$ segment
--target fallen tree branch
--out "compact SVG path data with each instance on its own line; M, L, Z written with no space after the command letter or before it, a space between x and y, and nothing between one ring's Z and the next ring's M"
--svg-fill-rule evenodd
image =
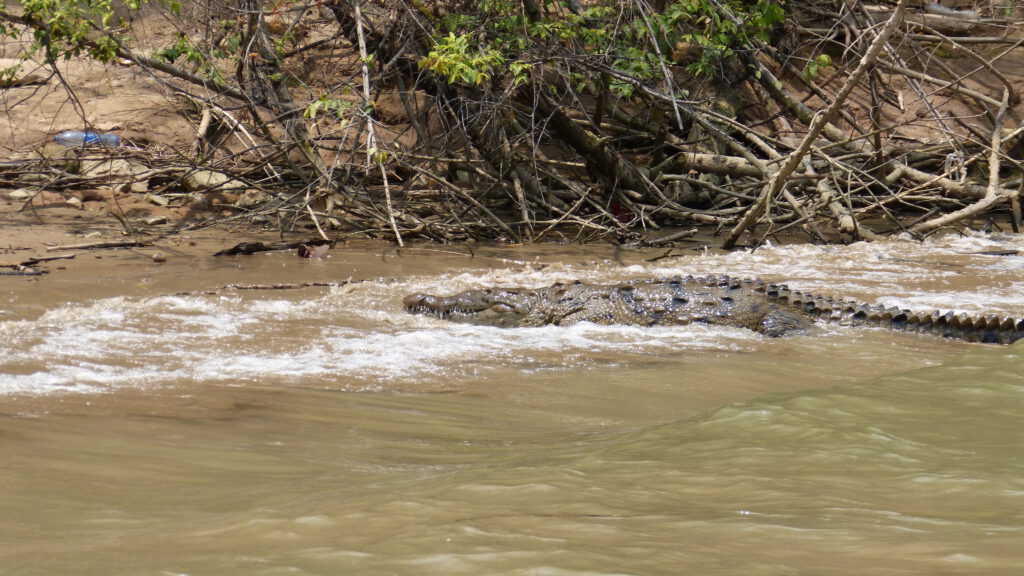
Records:
M831 119L843 105L853 90L877 59L888 42L889 38L899 25L910 0L899 0L889 20L869 47L857 67L850 75L827 109L814 117L807 133L796 150L787 155L781 167L771 178L756 202L747 212L741 220L730 232L723 243L723 248L730 249L734 247L740 235L758 220L768 204L785 186L788 178L802 161L804 156L810 151L814 141Z
M0 267L4 267L13 268L33 266L40 263L58 260L69 259L73 259L77 256L74 254L61 254L63 255L43 256L32 257L23 261L13 262L6 262L0 261Z
M213 289L205 290L179 292L174 295L179 296L201 296L216 295L226 291L236 290L241 291L254 290L252 291L289 290L293 290L320 287L343 287L362 282L364 280L354 280L350 279L338 282L313 282L291 283L265 284L230 284Z
M961 209L930 220L922 222L910 228L910 232L916 235L922 235L948 225L952 223L978 214L994 206L1010 200L1014 193L1010 191L1005 191L999 184L1000 151L1001 147L1002 127L1007 113L1010 94L1010 90L1004 90L1003 96L991 135L989 161L989 176L988 185L985 196L976 202Z
M68 250L79 250L102 249L122 248L143 247L153 245L149 242L139 241L110 241L106 242L96 242L66 245L50 246L45 247L47 251Z
M652 169L652 173L657 174L680 171L684 172L692 170L699 172L724 175L739 176L761 177L765 174L762 168L750 163L746 158L694 152L681 152L666 160L663 164Z

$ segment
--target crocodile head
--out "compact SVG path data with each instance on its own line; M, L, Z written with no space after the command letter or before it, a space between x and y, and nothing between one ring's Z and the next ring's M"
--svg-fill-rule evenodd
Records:
M489 289L471 290L447 297L418 293L407 296L403 301L405 309L412 313L429 315L450 321L504 327L534 325L528 321L535 297L530 290L514 289Z

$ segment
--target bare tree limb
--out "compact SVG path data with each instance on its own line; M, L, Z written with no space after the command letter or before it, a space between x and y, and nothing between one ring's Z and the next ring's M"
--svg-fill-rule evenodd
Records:
M835 115L861 79L875 62L901 21L909 0L899 0L890 18L870 46L858 65L837 93L831 105L825 110L814 117L807 133L796 150L788 155L780 168L771 178L757 201L747 212L742 219L730 232L723 244L723 248L730 249L734 247L740 235L758 220L770 200L774 198L785 185L788 178L800 163L830 119Z

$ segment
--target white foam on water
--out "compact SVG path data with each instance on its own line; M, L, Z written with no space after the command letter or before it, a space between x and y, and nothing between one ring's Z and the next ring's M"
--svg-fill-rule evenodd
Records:
M921 243L903 240L836 246L766 246L755 251L702 256L628 267L608 262L585 266L558 264L545 267L508 268L376 282L289 294L259 293L102 299L85 305L66 305L46 312L36 320L0 321L0 393L94 392L122 387L185 386L206 382L243 385L251 382L324 387L369 387L390 382L473 374L496 365L516 367L525 371L593 366L604 353L664 355L698 351L754 349L761 337L746 330L704 326L654 327L577 325L512 330L450 323L403 312L400 299L410 292L450 293L487 286L543 286L573 280L609 283L637 278L693 274L724 273L741 277L786 278L790 287L841 297L857 292L881 294L874 302L918 309L988 310L1024 312L1024 282L1011 282L985 290L941 289L943 279L964 273L961 268L933 265L943 255L1024 248L1024 240L948 236ZM1011 277L1024 266L1020 258L973 259L971 266ZM929 290L908 288L919 283Z
M514 330L455 324L403 313L393 285L370 282L351 292L332 291L307 300L258 300L216 296L160 297L137 300L114 298L51 310L37 320L0 323L0 393L96 392L121 387L143 387L210 382L240 385L252 382L345 387L346 383L371 384L426 375L461 374L498 363L536 366L531 355L558 351L560 367L586 365L591 354L604 351L673 351L680 346L726 348L759 338L740 329L708 338L708 327L664 328L610 327L583 324L567 328L548 327Z

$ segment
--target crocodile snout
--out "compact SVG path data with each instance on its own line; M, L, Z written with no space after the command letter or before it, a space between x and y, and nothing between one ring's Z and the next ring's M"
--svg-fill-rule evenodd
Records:
M524 300L521 289L471 290L450 296L441 296L419 293L408 295L402 301L407 312L418 314L425 314L452 321L472 323L482 325L511 327L520 325L522 318L529 313L529 307Z
M429 307L427 301L435 299L432 296L421 293L416 293L406 296L403 300L403 304L406 310L412 310Z

